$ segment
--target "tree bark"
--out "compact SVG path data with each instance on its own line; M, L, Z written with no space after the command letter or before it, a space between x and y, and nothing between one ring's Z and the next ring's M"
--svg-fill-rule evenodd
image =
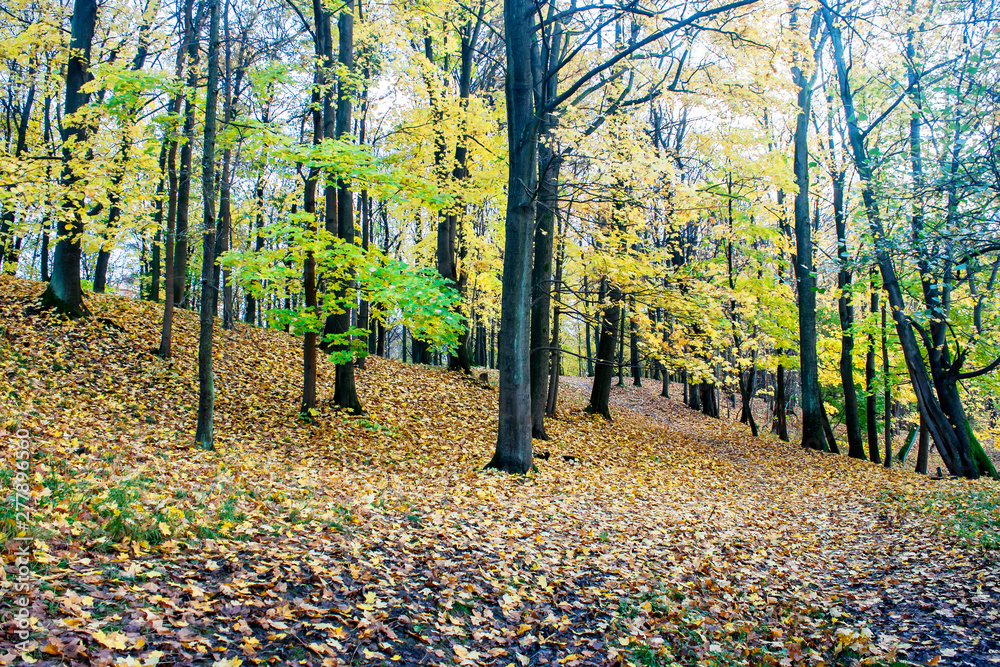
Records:
M536 38L535 5L528 0L504 0L505 38L507 66L506 89L509 158L504 261L503 265L499 346L500 367L498 431L495 453L487 467L511 473L526 473L532 466L531 411L529 350L532 244L537 178L537 144L539 129L533 106L533 81L531 69L531 56Z
M789 441L787 426L786 403L787 405L786 388L786 371L783 364L778 364L776 369L774 405L774 414L772 426L772 432L777 434L780 439L785 442Z
M838 309L841 331L841 351L839 367L842 387L844 394L845 425L847 430L849 457L865 460L864 443L861 436L859 410L856 389L854 381L854 354L855 340L853 332L854 314L852 287L852 276L849 270L849 259L847 243L847 229L844 197L845 171L837 165L833 132L832 100L828 97L828 156L831 172L834 215L838 244L838 287L840 291L838 302Z
M172 353L172 325L174 310L176 306L174 284L183 279L174 271L174 253L176 242L176 228L179 188L179 182L176 163L178 143L175 135L163 138L167 147L167 173L168 197L167 226L165 240L164 279L164 305L160 344L156 354L165 359L170 358ZM182 76L188 42L192 40L195 27L193 16L194 0L185 0L183 11L184 15L180 21L182 38L177 53L175 65L175 75L178 79ZM179 92L171 102L170 113L176 116L180 111L184 95Z
M632 316L630 319L630 358L631 372L634 386L641 387L643 369L640 358L640 354L638 338L638 325L635 318L635 306L633 299L632 304Z
M876 344L874 334L869 334L868 339L868 347L866 355L865 377L866 381L866 421L869 457L872 462L878 464L882 463L880 444L878 432L877 409L876 364ZM873 268L871 278L871 297L869 314L875 318L879 312L879 291L877 287L875 278L876 274Z
M216 221L215 188L215 156L217 104L218 92L220 0L209 0L210 18L208 61L208 79L206 95L202 162L203 222L203 251L201 275L201 290L199 345L199 397L197 426L195 439L196 445L204 449L214 450L213 436L214 404L215 395L212 352L216 303L214 278Z
M611 383L615 373L615 350L621 313L621 292L617 287L608 285L608 280L606 276L601 281L600 300L604 304L604 297L607 296L607 303L601 307L601 329L597 349L597 357L590 401L586 409L589 413L602 415L606 420L611 421L609 402Z
M173 275L174 289L173 297L176 307L183 307L186 301L189 213L192 164L196 113L196 96L199 74L199 34L204 3L200 1L198 13L188 34L187 47L187 65L188 69L183 132L185 139L181 147L181 162L178 188Z
M353 357L336 365L334 403L352 414L362 414L363 410L356 391ZM350 72L354 70L353 42L354 0L347 0L338 18L339 46L339 62L342 68ZM339 237L347 243L354 243L354 220L353 197L349 182L338 178L337 211ZM339 140L350 131L352 108L350 86L347 76L340 76L338 83L338 92L336 118L336 135ZM337 315L337 334L346 334L351 328L351 309L344 303L342 307L343 312ZM352 285L347 284L340 291L340 296L344 297L352 291ZM335 347L340 351L350 351L350 340Z
M548 389L546 407L546 416L555 416L557 405L559 380L561 373L561 356L560 323L561 312L560 297L565 259L565 243L562 236L563 230L563 225L559 224L558 228L559 248L556 261L555 279L553 285L555 304L553 308L552 323L552 334Z
M920 423L918 441L918 453L916 463L915 472L926 475L927 471L930 450L929 443L929 433L924 420L921 416Z
M73 192L80 178L74 168L73 145L83 145L89 134L89 129L85 124L70 122L68 118L89 103L89 93L83 90L89 76L88 69L97 14L97 0L75 0L70 31L70 55L66 68L66 99L63 134L62 169L62 186L67 193L62 203L62 208L69 219L68 224L57 224L57 240L53 255L52 274L42 300L43 305L73 317L80 317L89 313L83 304L80 272L81 266L81 237L85 229L81 209L83 202Z
M797 283L802 405L802 447L824 451L828 449L823 431L817 353L815 273L813 267L813 247L811 235L809 184L808 122L811 104L811 86L800 67L796 64L792 69L792 78L798 90L797 99L798 112L794 135L794 159L793 170L798 190L794 203L794 226L796 246L795 272Z

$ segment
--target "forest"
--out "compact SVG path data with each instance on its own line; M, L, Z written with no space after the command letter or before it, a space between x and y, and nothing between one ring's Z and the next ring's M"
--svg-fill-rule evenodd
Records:
M1000 509L1000 7L992 0L685 0L411 0L10 0L0 7L0 367L0 434L5 439L0 534L6 549L0 664L279 664L984 665L1000 661Z

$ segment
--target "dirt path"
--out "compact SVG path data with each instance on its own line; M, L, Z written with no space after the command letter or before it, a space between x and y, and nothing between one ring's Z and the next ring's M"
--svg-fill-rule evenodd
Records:
M809 515L829 519L815 545L818 550L809 561L815 581L821 582L816 594L840 601L839 611L845 619L864 620L874 633L874 641L883 646L896 646L899 659L920 664L933 663L980 667L1000 663L1000 565L995 554L957 549L945 539L928 533L928 528L905 514L889 515L882 506L843 496L835 485L826 489L817 482L815 494L783 512L786 535L810 525ZM652 387L613 387L610 402L616 409L633 411L672 430L690 433L692 421L708 425L714 422L680 403L659 397L660 383ZM701 437L698 444L739 465L740 474L753 476L760 482L753 487L778 490L787 482L783 469L771 467L768 457L753 462L742 448L735 461L724 441ZM560 382L578 394L569 401L586 400L591 388L591 378L563 377ZM773 439L759 441L762 447L788 447ZM788 572L779 561L772 561L772 572Z

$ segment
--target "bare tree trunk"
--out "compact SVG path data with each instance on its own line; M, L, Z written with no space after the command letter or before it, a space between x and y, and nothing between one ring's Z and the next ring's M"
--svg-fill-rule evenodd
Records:
M563 239L563 225L559 224L558 237L559 248L556 263L555 279L553 287L554 291L554 303L552 321L552 334L547 402L546 403L546 416L554 416L557 408L558 391L561 363L560 320L561 314L560 297L565 257L565 243Z
M204 3L200 1L198 13L188 34L187 47L187 64L188 70L183 131L185 139L181 147L181 164L178 185L178 197L175 232L175 242L173 275L174 291L173 300L177 307L182 307L186 302L188 235L192 157L193 152L196 106L196 92L199 75L199 34Z
M884 466L890 469L892 460L892 439L891 416L892 409L891 390L888 355L887 350L887 336L886 332L887 318L885 305L883 304L881 308L881 340L883 363L884 401L884 433L885 447Z
M602 307L601 330L597 350L597 358L591 396L586 410L593 414L598 414L611 421L609 403L611 384L615 371L615 350L621 313L621 292L616 286L608 286L608 280L606 276L601 281L600 300L602 304L606 293L609 302Z
M643 371L640 356L638 337L638 325L635 319L635 305L633 299L632 304L632 316L630 319L630 358L631 372L634 386L641 387L641 382Z
M794 137L794 163L793 168L798 188L794 205L794 224L796 247L795 273L797 281L802 405L802 447L826 451L828 448L823 430L818 368L816 321L816 300L809 198L809 183L808 124L810 114L811 88L809 81L799 66L795 64L792 68L793 80L798 90L798 109ZM801 9L797 5L792 18Z
M214 188L215 184L215 156L217 104L218 92L220 0L207 0L210 4L210 22L208 60L208 81L206 94L202 165L203 219L203 252L201 276L201 295L199 349L199 394L198 417L195 441L202 449L214 450L213 436L214 404L215 395L212 352L214 332L214 319L216 303L214 282L216 217Z
M535 211L537 143L539 128L533 102L533 80L531 68L531 57L536 39L535 4L527 0L504 0L504 9L507 70L506 87L509 158L504 260L502 278L500 351L499 418L496 451L487 467L513 473L525 473L532 468L531 407L529 360L530 300L531 292L532 239Z
M865 377L866 381L866 421L869 456L870 460L877 464L882 463L880 444L878 432L877 409L876 366L876 344L874 334L869 334L868 339L868 346L866 357ZM869 313L876 318L879 311L879 293L876 284L874 268L871 275L872 288Z

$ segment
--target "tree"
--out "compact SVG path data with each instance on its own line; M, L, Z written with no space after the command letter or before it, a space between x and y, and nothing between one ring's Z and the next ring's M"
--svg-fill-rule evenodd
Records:
M532 243L536 201L538 121L533 104L534 82L531 69L531 55L536 45L536 25L534 4L528 0L504 0L504 16L507 65L506 95L508 132L509 168L501 310L501 329L498 352L500 360L498 437L495 452L487 467L511 473L526 473L532 466L532 449L529 347Z
M802 396L802 447L820 450L828 450L823 428L823 407L820 392L817 349L815 276L809 200L809 162L808 132L813 82L807 78L802 68L802 63L798 62L792 66L792 78L798 90L797 99L798 110L794 135L794 175L798 189L794 202L794 225L796 246L795 263L799 312L800 365ZM810 41L816 36L819 26L817 14L810 28ZM792 24L794 29L801 7L796 4L792 10Z
M950 383L941 382L936 395L921 354L914 330L914 322L908 314L898 274L889 252L890 247L882 217L882 208L874 186L875 179L865 138L859 126L841 32L830 9L824 7L823 15L830 33L841 98L845 114L852 157L861 181L864 206L874 242L874 253L879 269L921 416L925 419L929 431L947 467L952 473L969 478L979 478L979 468L972 455L972 449L964 422L964 414L957 391L952 392ZM930 351L934 353L932 340L928 339ZM959 373L954 374L956 384Z
M61 184L66 191L62 204L63 219L57 226L57 240L54 252L51 277L43 297L43 304L72 317L80 317L88 313L83 303L80 272L81 266L81 244L84 227L80 194L74 190L79 186L80 156L78 152L86 142L89 133L87 123L77 115L88 103L90 95L84 88L88 77L91 49L97 16L97 0L75 0L71 22L70 55L66 70L66 99L64 116Z
M214 273L215 269L216 202L215 197L215 163L216 121L219 81L219 50L220 0L207 0L209 4L210 22L208 44L208 79L206 96L202 163L203 235L203 246L201 276L202 293L200 307L199 352L198 358L199 380L198 414L195 443L203 449L213 450L213 427L215 394L212 351L216 305Z
M336 138L341 139L349 132L351 121L351 109L352 85L349 78L354 66L354 40L353 35L354 13L354 0L347 0L338 18L340 74L338 80L338 92L336 118ZM346 358L336 366L334 403L353 414L361 414L363 410L356 391L353 358ZM338 178L337 213L339 238L348 243L354 243L354 223L353 196L348 179ZM347 336L351 325L351 310L344 306L336 318L338 336ZM350 342L337 343L335 349L350 350ZM345 285L343 290L349 289L349 285Z

